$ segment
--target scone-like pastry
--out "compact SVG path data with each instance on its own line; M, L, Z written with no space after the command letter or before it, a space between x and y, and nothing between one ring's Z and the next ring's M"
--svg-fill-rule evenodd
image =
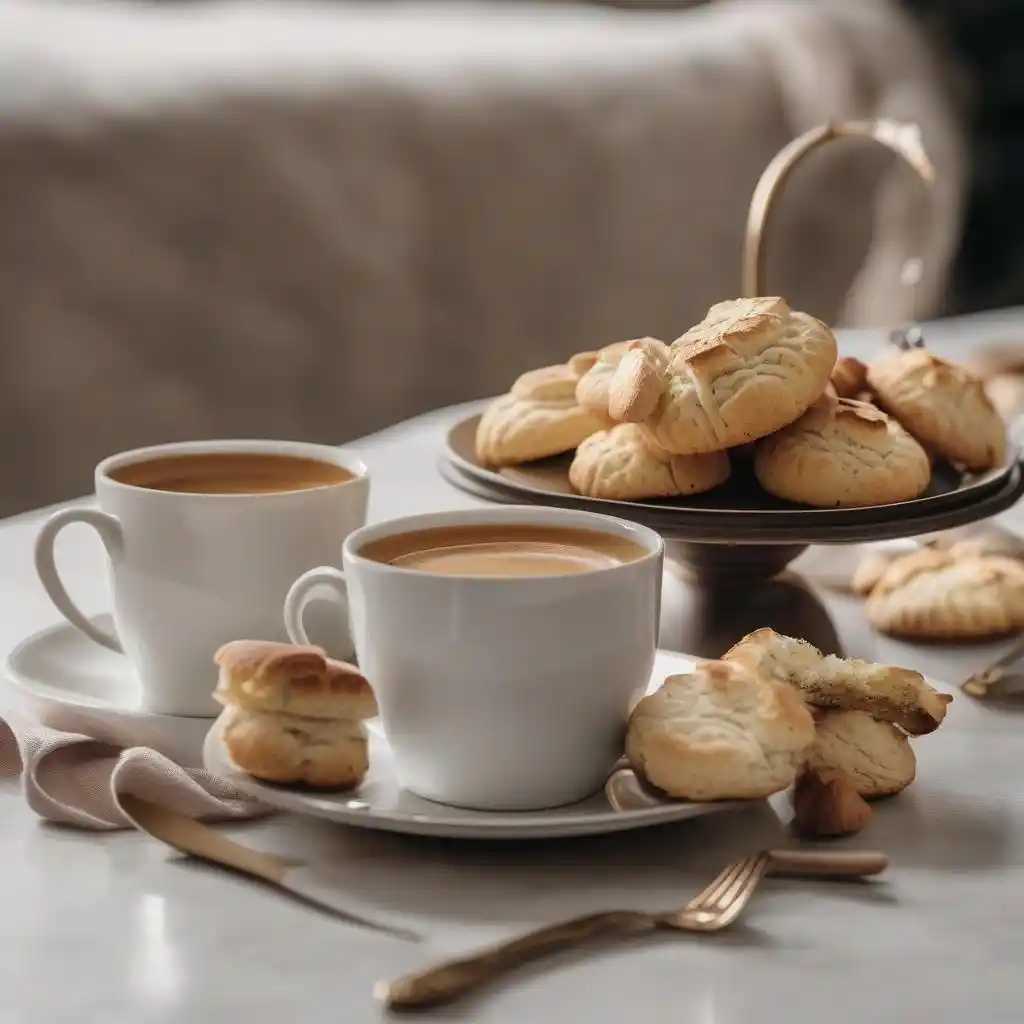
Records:
M800 419L759 442L754 464L757 479L767 492L783 499L822 508L874 506L914 499L928 489L932 463L922 447L899 423L872 405L850 399L822 397Z
M916 772L916 759L906 734L889 722L879 721L862 711L827 711L817 717L815 741L807 754L807 766L819 772L838 771L851 780L860 796L869 799L892 795L899 792L913 782Z
M567 363L529 371L518 378L509 393L494 400L484 413L477 427L476 455L483 464L497 467L517 464L571 451L588 436L610 424L607 417L578 405L575 394L577 384L597 358L595 353L580 353Z
M242 771L264 780L279 783L301 783L320 788L345 789L359 785L369 766L365 731L359 722L302 717L286 714L255 711L229 705L220 715L217 726L221 738L232 760Z
M808 703L820 708L863 711L878 719L892 722L911 735L921 735L934 731L943 721L951 696L937 691L916 671L855 659L844 659L834 655L825 656L806 641L782 635L769 628L762 628L746 636L723 656L723 660L744 665L771 678L782 680L798 688Z
M980 379L969 371L935 356L925 349L899 350L894 348L868 365L868 380L881 405L903 424L927 449L950 462L974 470L983 470L1000 465L1005 457L1006 434L1005 424L991 402Z
M872 809L859 794L851 779L835 769L820 770L807 768L798 779L793 794L794 816L793 824L796 831L808 838L838 838L856 834L869 824L873 816Z
M855 358L849 357L840 357L837 361L830 376L830 382L836 397L852 399L856 399L867 390L867 366Z
M886 570L866 600L865 611L872 624L883 632L904 637L934 639L975 639L999 635L1024 629L1024 564L1014 559L989 555L957 554L955 548L948 551L924 549L897 560Z
M693 454L720 450L761 438L795 421L823 394L837 357L835 336L825 324L804 313L792 311L782 298L761 297L723 302L711 307L705 319L673 343L667 365L663 369L657 361L635 351L621 361L609 386L609 413L614 420L640 423L653 441L675 454Z
M361 721L376 716L378 707L368 680L354 666L328 658L320 648L264 641L236 640L223 645L213 657L220 670L214 698L224 706L235 706L254 712L280 712L312 719Z
M569 471L569 480L580 494L596 498L627 501L651 498L664 498L706 492L726 481L730 473L730 461L725 451L689 456L676 456L660 450L645 438L643 431L636 424L620 424L610 429L593 434L579 445Z
M736 664L702 660L691 674L670 676L659 690L641 700L630 715L626 740L626 754L634 773L671 797L695 801L760 798L787 788L793 781L815 736L813 719L804 702L794 689Z
M658 339L646 337L611 344L599 350L593 363L576 385L576 398L580 405L605 417L609 416L609 390L611 382L623 360L639 358L652 361L653 365L664 367L668 363L669 346Z

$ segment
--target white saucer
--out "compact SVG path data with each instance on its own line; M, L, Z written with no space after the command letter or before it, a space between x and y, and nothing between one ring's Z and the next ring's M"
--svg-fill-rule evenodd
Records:
M6 689L17 710L51 728L85 734L118 746L144 745L152 747L185 767L201 767L203 742L213 720L151 713L141 708L139 682L128 659L98 645L64 621L29 636L10 653L6 666ZM111 616L102 614L93 620L104 629L111 629Z
M371 768L364 782L357 790L332 794L262 783L235 767L215 731L209 733L204 748L205 767L271 807L359 827L395 832L467 839L530 839L587 835L629 830L747 806L750 802L727 802L696 804L666 802L651 806L640 801L636 809L614 811L603 792L577 804L540 812L498 813L466 810L433 803L401 790L393 777L390 747L375 728L369 734ZM660 687L666 675L690 670L694 659L668 652L659 651L649 689Z

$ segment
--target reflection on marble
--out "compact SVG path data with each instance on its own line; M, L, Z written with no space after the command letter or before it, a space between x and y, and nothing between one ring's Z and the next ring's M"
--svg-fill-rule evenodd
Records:
M128 981L147 1002L163 1003L172 998L181 989L183 981L181 969L176 950L167 932L167 901L164 895L150 893L140 896L137 905L137 943L135 947L133 961L130 967Z

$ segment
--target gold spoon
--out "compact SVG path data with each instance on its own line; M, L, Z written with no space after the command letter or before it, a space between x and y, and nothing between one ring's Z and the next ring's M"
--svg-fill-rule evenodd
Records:
M327 882L318 881L313 870L302 862L259 851L235 842L209 826L170 809L131 795L122 795L120 800L123 810L138 828L179 852L257 879L349 922L417 942L421 937L407 928L372 920L335 899Z

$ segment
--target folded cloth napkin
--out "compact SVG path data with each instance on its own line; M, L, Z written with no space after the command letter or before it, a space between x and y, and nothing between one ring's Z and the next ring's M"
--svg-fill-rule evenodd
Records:
M130 794L163 805L194 818L215 819L242 819L268 814L268 809L225 782L203 770L183 768L156 751L145 747L118 748L84 735L59 731L6 713L0 720L0 777L19 778L28 806L43 819L93 830L115 830L135 827L120 805L121 795Z

